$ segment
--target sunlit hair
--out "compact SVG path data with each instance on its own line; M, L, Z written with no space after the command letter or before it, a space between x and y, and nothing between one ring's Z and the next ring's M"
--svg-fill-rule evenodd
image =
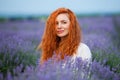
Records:
M51 14L48 18L46 24L45 30L43 35L42 40L38 47L39 50L42 50L41 61L42 62L46 61L47 60L53 56L54 54L58 54L60 55L60 59L64 59L65 56L71 56L75 54L79 44L81 41L81 30L78 22L75 15L70 9L64 8L58 8L57 10L52 13ZM55 27L56 27L55 25L56 17L60 14L62 13L67 13L70 20L70 24L68 36L66 36L66 39L62 41L61 42L61 38L57 36Z

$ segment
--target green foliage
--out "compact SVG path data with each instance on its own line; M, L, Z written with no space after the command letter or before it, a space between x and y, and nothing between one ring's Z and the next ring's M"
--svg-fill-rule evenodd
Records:
M102 62L100 63L106 65L104 66L109 66L111 70L117 73L120 73L120 57L119 59L120 56L114 53L106 53L103 51L95 51L97 52L92 52L93 54L93 60L95 60L99 62Z
M5 18L0 18L0 22L4 22L8 19Z
M1 65L0 66L0 73L4 73L3 74L5 77L7 73L9 70L12 74L13 76L14 74L14 69L20 66L21 65L22 65L21 68L22 66L21 71L22 72L23 72L27 66L32 66L30 65L35 66L36 66L36 62L38 58L38 55L34 55L33 53L24 53L23 51L19 51L15 54L5 53L0 53L0 62L1 60L0 64L3 64Z

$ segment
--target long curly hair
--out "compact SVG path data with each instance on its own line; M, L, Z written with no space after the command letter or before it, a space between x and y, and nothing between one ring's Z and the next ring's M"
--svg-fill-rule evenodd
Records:
M60 59L64 59L65 56L71 56L75 54L80 42L81 42L81 31L80 26L75 15L70 9L64 8L59 8L52 13L51 14L48 18L46 24L44 33L40 44L39 44L37 49L40 50L42 50L41 61L41 62L45 62L46 61L50 58L55 54L60 55L59 59L62 60ZM61 41L61 38L57 36L55 26L56 28L55 23L56 17L60 14L62 13L66 13L70 16L68 16L70 21L69 32L68 36L66 36L66 39Z

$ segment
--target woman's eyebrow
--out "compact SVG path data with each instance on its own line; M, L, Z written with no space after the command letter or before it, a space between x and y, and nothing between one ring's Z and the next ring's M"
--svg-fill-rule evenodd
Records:
M61 22L67 21L69 20L61 20Z
M63 19L65 20L60 20L60 22L64 22L65 21L66 22L70 20L67 20ZM56 22L59 22L57 19Z
M61 22L64 21L68 21L66 20L61 20Z

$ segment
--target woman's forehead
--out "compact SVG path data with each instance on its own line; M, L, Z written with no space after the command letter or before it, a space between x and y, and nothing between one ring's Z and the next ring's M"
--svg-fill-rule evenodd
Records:
M56 21L61 20L69 20L69 15L66 13L62 13L60 14L56 17Z

